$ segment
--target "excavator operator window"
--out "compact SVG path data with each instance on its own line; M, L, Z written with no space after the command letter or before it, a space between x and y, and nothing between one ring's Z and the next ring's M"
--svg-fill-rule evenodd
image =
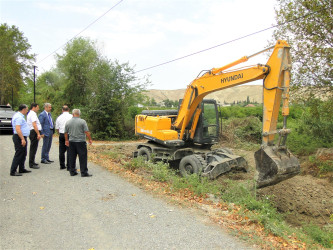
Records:
M215 137L217 134L217 130L216 111L215 104L211 103L204 103L203 116L202 115L203 121L203 137Z
M202 105L201 107L202 111L199 119L196 131L194 138L194 142L196 143L203 144L214 144L218 142L219 125L218 121L218 117L216 101L210 99L206 99L202 101Z

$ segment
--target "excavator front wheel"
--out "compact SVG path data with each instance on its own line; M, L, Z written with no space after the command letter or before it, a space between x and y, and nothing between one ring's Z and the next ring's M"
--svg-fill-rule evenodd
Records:
M191 155L189 155L182 158L180 162L179 167L180 172L183 177L186 177L193 174L200 174L205 166L205 161L202 156L195 154Z

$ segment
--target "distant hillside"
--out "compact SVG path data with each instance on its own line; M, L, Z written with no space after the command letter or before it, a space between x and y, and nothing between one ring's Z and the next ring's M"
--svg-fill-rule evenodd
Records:
M262 103L262 93L263 85L243 85L215 92L207 96L206 98L211 99L215 99L219 104L224 104L224 100L227 103L231 103L239 101L246 101L248 96L251 102ZM148 90L145 94L150 98L154 98L157 103L159 103L167 99L174 101L183 98L184 92L185 94L185 89L179 89L177 90ZM310 89L306 87L301 88L290 92L290 102L297 102L297 100L306 98L310 97ZM317 89L313 92L315 97L320 99L325 100L333 95L332 89L328 88L323 88L321 89Z
M223 104L224 102L231 103L239 101L246 101L248 96L251 102L255 102L262 103L262 85L248 85L244 86L239 86L215 92L210 94L204 98L211 99L216 99L219 103ZM179 89L177 90L148 90L145 94L150 98L154 98L157 103L161 102L166 99L173 100L177 100L182 99L186 89Z

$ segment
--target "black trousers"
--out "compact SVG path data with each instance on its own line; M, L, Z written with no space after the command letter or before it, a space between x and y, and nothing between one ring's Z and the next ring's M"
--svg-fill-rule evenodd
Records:
M32 167L34 165L35 161L35 157L38 147L39 140L37 138L37 132L36 134L35 130L30 130L30 134L29 137L31 144L30 143L29 160L29 166Z
M60 167L65 168L67 166L67 169L69 169L69 157L68 148L65 144L65 138L63 133L60 133L59 136L59 157ZM65 154L67 150L67 159L66 166L65 165Z
M85 142L74 142L70 141L69 144L69 166L71 174L76 172L76 160L77 156L79 157L80 169L81 175L84 175L88 173L87 162L87 143Z
M24 137L26 144L24 147L21 144L21 140L17 134L14 134L12 138L14 143L15 151L15 155L14 155L11 167L10 173L15 173L17 169L17 167L19 167L19 171L23 171L25 168L24 164L26 159L27 151L27 146L28 142L27 141L27 137Z

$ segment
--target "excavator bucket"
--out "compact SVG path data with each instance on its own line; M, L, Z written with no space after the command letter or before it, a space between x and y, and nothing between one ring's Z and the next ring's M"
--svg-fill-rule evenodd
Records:
M262 148L255 152L254 157L255 155L256 168L257 172L256 177L257 187L260 188L268 186L274 185L284 180L291 178L300 173L300 165L298 159L290 153L286 147L282 147L278 148L273 146L263 146Z

